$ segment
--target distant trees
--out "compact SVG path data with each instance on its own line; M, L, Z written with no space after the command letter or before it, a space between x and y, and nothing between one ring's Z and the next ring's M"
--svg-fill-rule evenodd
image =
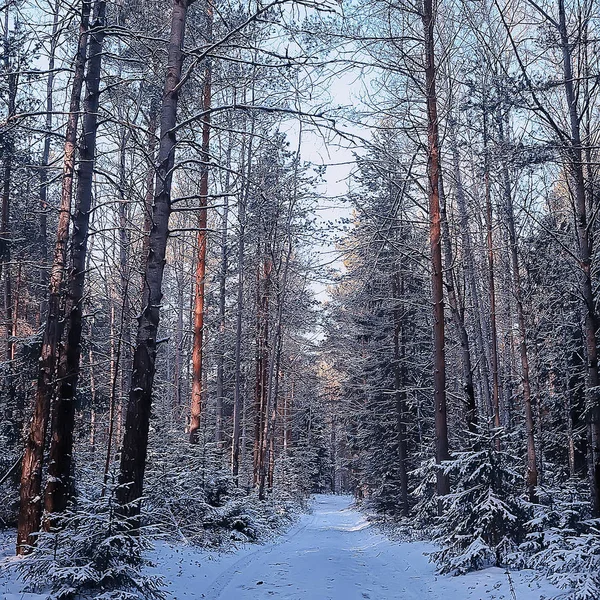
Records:
M354 480L375 507L391 512L432 519L437 505L445 512L438 539L444 547L437 559L450 571L506 560L505 543L520 544L531 526L527 519L551 510L549 500L574 484L587 501L579 520L597 513L595 372L597 336L594 260L596 149L594 130L597 89L590 82L597 70L591 33L598 28L591 3L514 3L507 7L495 2L472 6L404 2L397 5L374 1L354 6L347 14L356 52L343 55L350 65L368 65L371 95L366 98L369 125L377 131L358 160L353 189L347 198L355 216L340 247L347 261L330 306L332 325L324 344L340 380L340 390L351 408L343 424L355 446L347 460ZM409 278L401 267L395 277L389 271L394 261L405 265L414 260ZM485 528L492 522L507 532L504 543ZM531 19L540 25L532 39L525 31ZM397 398L398 423L392 427L392 398ZM465 540L457 532L463 526L478 533ZM433 326L434 336L424 336L422 326ZM475 500L476 490L486 489L486 499ZM447 414L448 445L442 435ZM511 478L515 465L523 479ZM592 493L581 492L587 478ZM424 252L424 240L429 239L431 253ZM410 465L407 476L399 466ZM534 48L549 52L543 58ZM443 315L443 301L451 309Z

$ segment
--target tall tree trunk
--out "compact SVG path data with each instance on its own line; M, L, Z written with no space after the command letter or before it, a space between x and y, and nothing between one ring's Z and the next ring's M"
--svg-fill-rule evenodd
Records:
M494 423L496 429L500 428L500 394L498 348L497 333L496 306L495 273L495 264L493 234L493 230L490 173L488 139L487 112L487 103L484 97L483 108L483 133L484 155L484 182L486 237L488 260L488 272L490 315L490 354L492 374L492 400ZM500 438L496 437L496 447L500 448Z
M183 61L183 44L189 0L173 0L167 67L161 113L161 129L156 184L148 253L146 259L142 311L139 317L136 344L133 360L131 381L122 452L117 497L121 514L132 518L132 525L138 524L148 442L149 425L157 346L157 336L162 298L162 283L164 271L169 221L171 210L171 194L176 142L175 129L177 121L177 108Z
M122 363L119 382L120 386L117 407L118 418L122 422L124 399L129 387L129 380L131 369L131 318L130 283L131 278L130 257L129 210L129 201L126 192L126 159L127 143L129 139L129 134L123 130L121 137L121 142L119 156L120 161L119 168L119 199L118 214L119 222L118 226L119 242L119 264L121 307L119 338L120 356Z
M173 398L173 414L178 416L182 401L182 390L183 358L184 354L183 347L184 319L185 302L184 301L184 271L183 264L176 265L177 297L177 315L175 337L175 351L174 368L173 385L174 389Z
M287 289L289 267L293 249L291 229L292 212L294 207L295 197L290 209L286 227L287 247L283 267L283 276L277 280L278 285L276 298L277 304L277 311L273 345L273 351L269 369L266 399L264 413L264 428L261 452L259 491L259 498L264 500L265 480L268 468L268 485L272 488L274 468L274 447L275 431L278 407L279 383L279 376L283 339L283 314ZM281 263L277 271L281 272Z
M100 88L102 49L105 32L106 1L97 0L94 9L94 22L90 34L88 57L89 62L86 80L86 96L82 139L79 150L80 160L77 181L77 190L71 249L71 262L68 276L65 315L65 348L60 354L58 370L59 387L52 414L52 432L48 472L49 476L45 498L45 508L50 517L65 510L69 497L73 494L70 479L72 460L76 391L80 367L83 303L85 281L88 234L93 192L93 181Z
M11 182L13 166L13 155L15 150L14 137L14 132L10 130L4 134L5 144L3 162L3 174L2 197L0 221L0 272L4 277L4 297L6 360L11 364L9 371L9 387L12 387L12 362L14 358L15 342L12 335L13 323L13 310L11 270L11 242L10 219ZM6 74L7 88L8 120L16 114L16 100L18 85L18 72L11 62L10 23L10 13L9 6L5 6L4 36L4 66Z
M439 142L436 85L435 44L435 11L432 0L424 0L422 17L424 29L425 51L425 76L428 129L428 182L432 284L434 360L434 392L436 461L438 468L436 473L437 485L437 493L440 498L448 494L450 490L449 476L442 471L441 463L449 458L446 398L445 351L443 285L441 234L441 220L439 194ZM440 512L442 508L441 501L437 508Z
M50 164L51 138L53 119L53 102L55 71L55 58L60 4L60 0L56 0L54 7L53 21L48 62L48 74L46 86L46 112L44 145L39 176L40 180L40 248L41 252L40 285L42 297L40 304L39 323L43 323L46 317L48 306L46 293L49 281L48 274L48 241L47 222L48 200L48 171Z
M467 210L465 190L463 186L460 165L460 157L454 129L454 123L451 116L449 124L449 135L452 154L453 176L456 188L456 198L460 221L461 238L464 257L463 267L467 285L473 305L475 335L474 340L476 353L480 358L479 362L480 380L484 406L483 415L492 410L492 402L489 385L489 370L484 348L483 322L484 322L479 295L473 252L473 246L469 226L469 218Z
M230 116L228 123L229 131L226 155L225 194L222 220L221 243L221 260L219 278L219 346L217 355L216 398L215 442L220 446L223 440L223 411L224 389L224 367L226 347L225 333L226 323L226 287L228 268L228 235L229 201L231 166L231 158L233 142L232 120ZM237 103L234 89L233 96L233 104Z
M251 116L251 125L247 151L246 166L246 182L240 195L238 206L239 238L238 245L238 261L237 270L238 280L236 326L235 361L235 376L233 422L232 443L232 473L237 485L239 480L241 424L244 405L242 394L242 348L244 287L245 251L246 208L249 191L252 162L255 121ZM242 157L245 157L244 147L242 149Z
M408 495L408 475L407 462L408 456L405 421L406 415L406 392L405 345L405 329L402 314L402 299L404 295L404 281L403 266L401 261L397 272L392 275L392 297L394 301L393 315L394 333L394 385L396 416L396 425L398 440L398 460L400 479L400 503L403 516L408 516L410 509Z
M44 448L57 359L58 345L62 334L61 311L61 294L65 268L74 175L78 125L85 64L90 11L90 2L83 0L81 7L81 20L77 53L75 59L73 79L65 139L61 197L53 262L50 275L48 308L40 358L33 416L31 422L22 465L20 492L20 505L17 535L17 554L27 553L35 541L33 534L39 531L42 512L41 491Z
M506 162L502 162L502 187L505 204L507 229L508 227L513 286L513 292L516 306L520 341L519 348L521 363L521 376L522 382L527 444L527 469L526 482L528 497L531 502L536 502L536 488L538 481L538 475L531 396L530 373L525 318L523 305L521 281L512 194L510 176ZM503 115L499 115L498 120L499 139L501 147L505 146Z
M596 310L596 301L592 279L592 244L587 217L586 186L583 164L583 154L580 129L580 119L573 78L571 48L567 27L564 0L558 0L559 22L558 21L563 63L565 97L569 111L570 136L569 153L569 168L574 185L576 226L577 231L581 274L581 291L585 306L585 338L588 364L587 371L586 393L588 420L588 435L591 445L589 452L589 473L594 517L600 516L600 411L598 387L600 382L598 366L598 355L596 333L598 325Z
M265 452L263 451L266 440L267 407L268 391L269 355L269 325L272 266L272 261L267 257L263 257L260 261L257 271L257 324L256 347L255 416L254 459L254 485L260 485L261 473L264 467Z
M465 325L464 314L454 273L454 258L450 232L446 209L446 202L444 190L442 173L440 172L439 184L440 196L441 221L443 248L446 265L446 286L452 315L459 337L461 349L461 355L463 370L463 388L465 393L466 407L466 422L469 433L477 434L477 410L473 379L473 372L469 339L468 333Z
M148 169L146 173L144 204L143 240L142 249L143 260L147 260L150 248L150 233L152 229L153 204L155 192L155 180L157 172L155 164L157 139L156 135L159 107L157 99L153 97L150 103L148 122L147 140L148 148L147 158L148 162ZM144 293L145 285L145 263L143 269L141 283L142 294Z
M208 238L207 227L207 201L208 195L210 127L211 120L210 113L212 97L212 67L209 57L206 61L202 98L203 117L202 122L202 140L201 155L202 169L200 181L200 208L197 239L198 251L195 279L194 334L192 356L192 386L190 436L190 442L196 445L199 441L199 431L202 407L203 387L203 346L206 258L207 242ZM207 15L207 39L210 44L212 36L213 7L210 0L208 0L206 9Z

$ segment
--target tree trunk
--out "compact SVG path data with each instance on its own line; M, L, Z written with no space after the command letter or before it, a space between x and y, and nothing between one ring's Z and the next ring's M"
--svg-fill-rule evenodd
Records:
M453 121L451 116L449 126L449 136L452 153L453 173L456 189L456 198L460 219L460 226L464 258L463 269L473 305L475 335L474 338L476 354L480 357L479 363L480 379L484 408L483 414L489 413L492 409L492 403L489 386L489 372L487 360L484 349L483 318L480 302L473 252L473 248L469 226L469 218L467 210L465 194L460 167L460 159Z
M170 212L171 192L175 153L176 139L174 130L177 122L177 108L183 61L183 44L189 0L173 0L167 67L161 113L161 129L156 184L148 253L146 257L142 311L139 317L136 344L133 360L131 382L121 460L117 498L122 516L131 518L131 525L138 526L148 441L149 425L157 346L157 336L162 298L162 289Z
M79 150L80 164L78 172L76 201L71 248L71 262L68 276L65 315L65 348L60 354L58 370L59 387L52 414L52 432L48 472L49 477L45 498L45 510L50 515L64 511L72 491L70 480L72 460L76 391L80 367L83 303L85 281L88 234L93 192L93 181L100 88L102 48L105 34L106 1L97 0L94 9L94 21L90 34L88 57L89 62L86 80L86 96L82 139Z
M483 132L484 154L484 173L485 207L486 238L488 258L488 271L490 314L490 354L492 374L492 400L494 423L494 428L499 429L501 425L500 418L500 391L496 312L496 301L493 232L490 174L487 123L487 104L484 98L483 109ZM496 436L496 447L500 449L500 438Z
M442 471L441 463L449 458L446 399L444 315L441 234L441 220L439 196L439 142L436 85L435 48L435 17L433 0L424 0L422 17L424 29L425 49L425 76L428 128L428 182L432 284L434 363L434 392L436 461L438 468L436 473L437 493L440 498L448 494L450 490L449 476ZM441 512L442 506L440 501L437 509Z
M516 307L520 340L519 347L521 363L521 376L522 382L527 444L527 470L526 481L527 491L530 502L536 502L536 488L538 481L538 475L531 396L530 373L525 319L522 296L522 291L514 213L510 176L507 165L503 161L502 168L502 185L506 214L506 219L509 236L510 253L513 276L513 291ZM499 114L498 121L499 140L502 148L504 145L504 131L503 116Z
M239 480L241 421L244 405L242 394L242 346L243 304L244 297L243 292L245 261L245 242L246 206L249 190L253 148L253 140L255 123L252 117L248 146L246 169L246 183L240 195L238 210L239 231L238 252L238 263L237 267L238 277L236 328L235 363L235 377L232 446L232 473L238 486ZM242 148L242 157L246 156Z
M592 246L587 219L586 188L583 166L583 155L581 139L579 114L573 79L571 49L567 27L564 0L558 0L559 16L559 30L563 60L564 88L569 114L570 133L569 158L569 166L574 185L575 201L575 212L581 273L581 291L585 305L585 338L588 364L587 369L586 396L588 412L588 434L591 444L589 451L589 468L593 513L595 517L600 517L600 412L598 388L599 382L598 357L596 333L597 327L596 300L592 280Z
M120 356L122 365L119 382L120 386L117 405L118 420L122 421L123 413L124 398L129 388L129 379L131 371L131 317L130 284L131 279L130 256L129 213L129 201L126 192L126 153L129 134L123 130L121 140L119 174L119 205L118 209L119 225L118 231L119 237L119 270L120 280L121 310L119 336Z
M401 262L397 273L392 274L392 295L394 302L393 314L394 330L394 387L396 406L396 426L398 438L398 456L400 479L400 504L402 508L402 515L406 517L409 513L407 457L408 458L405 420L406 416L406 394L405 345L405 329L402 317L401 301L404 295L404 286L403 267Z
M158 101L153 97L150 103L147 138L148 150L148 170L146 174L144 204L144 214L142 255L144 260L148 258L150 247L150 234L152 227L153 204L155 191L155 179L157 171L155 164L155 158L157 141L156 134L158 115ZM143 269L141 281L141 290L143 295L145 287L145 264L142 264Z
M55 70L55 56L56 50L60 0L55 0L53 22L48 63L48 74L46 88L46 115L44 143L40 172L40 244L41 254L40 285L42 296L40 304L39 322L40 326L45 320L48 307L46 292L49 283L47 262L48 256L48 241L47 222L48 200L48 171L50 163L51 137L53 118L53 99Z
M33 414L23 459L20 490L20 505L17 536L17 554L27 553L35 541L32 535L39 530L42 512L41 491L44 448L57 358L58 346L62 331L60 299L65 267L75 165L75 157L82 86L83 85L90 11L90 2L83 1L81 7L81 22L77 53L75 59L73 79L65 140L61 198L52 268L50 276L48 310L42 344Z
M223 416L224 382L225 342L226 314L226 287L228 268L228 231L231 158L233 142L232 119L230 118L228 123L229 127L228 143L226 155L225 193L222 222L221 241L221 260L219 278L219 346L217 356L216 395L216 408L215 441L220 447L223 440ZM233 105L236 101L234 89L233 96Z
M269 311L271 287L272 261L265 256L259 265L257 272L257 320L256 353L255 411L254 462L254 485L260 485L261 473L264 468L266 433L269 361Z
M209 58L206 63L202 97L202 106L204 115L202 119L202 141L201 154L202 170L200 180L200 208L197 239L198 251L195 279L194 330L192 357L192 387L190 433L190 442L196 445L199 441L199 431L202 407L203 389L203 343L204 321L205 285L207 238L207 203L210 153L209 154L212 89L211 90L212 66ZM211 40L213 13L212 3L208 0L206 9L208 33L207 40Z
M264 415L265 419L261 453L261 465L259 487L259 498L264 500L265 478L268 468L268 487L272 488L274 469L274 447L275 431L278 407L279 383L279 373L283 340L283 313L287 288L289 266L292 255L293 247L291 235L291 223L293 207L292 202L287 224L287 250L283 267L283 276L278 280L277 299L277 312L273 344L274 348L268 375L267 392Z
M465 393L466 407L466 423L468 431L473 434L477 434L477 409L474 390L473 375L469 338L464 319L464 311L461 306L458 289L455 283L454 268L454 259L450 232L446 210L446 202L442 174L440 173L439 183L440 197L441 221L444 254L446 263L446 285L451 311L460 341L463 372L463 388Z
M183 364L183 358L184 354L183 349L184 317L185 304L184 299L184 273L183 262L176 267L177 295L177 315L175 337L175 351L174 368L173 385L174 389L173 400L173 414L178 416L182 401L182 386Z
M14 133L9 130L4 136L5 140L1 212L0 219L0 271L4 276L4 299L6 359L9 363L9 387L12 388L12 362L14 358L15 344L12 334L13 324L13 305L11 285L11 243L10 220L11 182L13 168L14 140ZM9 6L5 10L4 35L4 65L6 73L7 88L8 119L16 114L16 100L18 85L18 74L16 68L11 64Z

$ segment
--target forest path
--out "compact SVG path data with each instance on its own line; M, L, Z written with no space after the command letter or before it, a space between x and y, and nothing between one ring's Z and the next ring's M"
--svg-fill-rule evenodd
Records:
M271 546L264 547L233 565L213 584L204 597L208 600L281 598L286 599L369 599L376 600L395 597L410 599L424 598L417 572L411 572L410 565L390 551L392 546L386 538L374 532L365 517L351 506L353 498L348 496L317 496L313 502L312 513L304 516L296 526Z
M157 571L167 575L169 592L178 600L366 600L539 600L553 597L557 592L546 582L534 581L530 572L511 573L515 596L502 569L492 568L460 577L438 576L424 553L432 549L431 544L416 542L409 543L392 541L376 530L353 505L353 497L316 495L313 500L311 513L303 515L287 533L274 541L260 546L248 545L235 553L208 558L206 554L177 551L170 555L160 550L153 558Z
M556 597L559 592L544 580L536 580L533 573L525 571L510 573L514 592L503 569L491 568L459 577L439 576L425 554L434 547L430 544L419 542L401 542L390 540L371 525L353 505L353 497L317 495L312 502L312 512L301 516L295 525L285 534L263 545L247 544L232 553L209 552L190 545L158 542L149 557L154 565L146 569L150 573L164 575L168 600L508 600L542 600ZM23 594L14 570L0 568L0 600L48 600L45 594ZM0 558L13 555L15 532L0 533Z

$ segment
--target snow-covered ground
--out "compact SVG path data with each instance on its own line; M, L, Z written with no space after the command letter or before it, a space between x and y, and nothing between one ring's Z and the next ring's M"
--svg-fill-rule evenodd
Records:
M502 569L493 568L459 577L439 576L424 554L432 546L421 542L402 543L392 542L370 525L363 515L352 507L352 498L348 496L315 496L312 513L305 515L284 535L264 545L246 545L234 553L216 554L180 545L158 544L152 556L151 572L164 574L169 595L178 600L258 600L276 598L283 600L534 600L554 597L559 593L548 582L536 581L532 572L511 573L514 594L507 576ZM5 600L42 600L42 596L20 594L20 585L8 574L0 574L0 592ZM13 552L6 539L1 550L6 553Z

